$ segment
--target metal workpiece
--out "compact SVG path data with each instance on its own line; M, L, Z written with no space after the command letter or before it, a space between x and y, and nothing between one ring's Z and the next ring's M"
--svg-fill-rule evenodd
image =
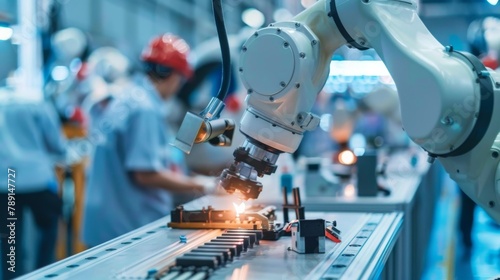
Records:
M366 279L378 277L398 237L403 216L398 213L375 214L365 213L334 213L308 212L308 218L317 219L336 220L343 237L342 243L336 243L326 240L324 254L299 254L289 250L291 237L283 236L279 241L270 241L260 240L259 245L243 250L244 242L238 241L242 248L238 257L234 240L216 241L218 236L224 236L224 230L194 230L172 229L165 226L171 217L166 217L115 239L21 277L20 279L43 279L49 277L56 279L204 279L228 279L234 277L238 279L330 279L331 273L337 273L338 279ZM231 205L226 197L205 197L185 205L186 209L199 209L199 205L206 204L208 200L211 205ZM261 231L245 230L228 230L227 233L251 234L258 238ZM187 243L179 243L179 235L186 235ZM342 271L330 271L331 266L339 267L345 265ZM231 248L235 249L236 254L230 256ZM183 267L184 263L191 267Z

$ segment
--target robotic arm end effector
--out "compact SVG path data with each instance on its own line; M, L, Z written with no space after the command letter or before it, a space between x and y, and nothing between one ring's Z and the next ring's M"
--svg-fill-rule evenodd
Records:
M233 154L235 159L231 166L222 172L220 180L220 185L229 193L239 192L241 198L246 200L251 199L257 199L263 188L262 184L257 181L257 177L262 177L273 173L277 170L276 162L281 152L248 138L243 144L243 145L235 150Z

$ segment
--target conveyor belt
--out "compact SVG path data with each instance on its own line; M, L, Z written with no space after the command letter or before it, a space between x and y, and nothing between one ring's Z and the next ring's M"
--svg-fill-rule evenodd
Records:
M156 277L164 279L203 279L209 274L211 279L316 279L357 279L378 276L398 236L403 215L397 213L383 214L353 213L307 213L307 219L318 218L336 220L341 231L343 242L339 244L327 241L325 254L313 254L303 255L287 250L291 241L291 237L283 237L277 241L260 241L258 245L249 238L237 238L238 234L233 234L234 238L225 238L226 244L221 241L224 230L191 230L171 229L166 227L169 218L167 217L106 243L29 274L20 279L152 279ZM224 265L219 265L220 260L228 249L225 245L234 243L235 238L241 247L240 256L232 256L233 260L226 260ZM186 237L187 243L181 243L179 238L182 234ZM212 241L223 244L213 245L203 245ZM194 255L199 262L193 265ZM215 260L218 265L207 265Z

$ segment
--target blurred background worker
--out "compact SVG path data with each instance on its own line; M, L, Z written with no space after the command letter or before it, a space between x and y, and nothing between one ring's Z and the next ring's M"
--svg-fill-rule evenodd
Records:
M55 247L57 236L58 219L61 213L61 201L58 195L57 185L54 166L55 160L62 160L65 153L65 140L62 134L58 117L53 107L48 104L14 98L15 94L6 90L1 90L0 95L0 140L2 144L0 151L0 168L6 172L1 172L0 180L6 184L8 179L7 169L13 170L15 177L10 177L12 185L10 190L6 187L0 189L0 206L12 205L12 212L0 211L0 224L2 267L3 279L10 279L26 273L24 251L31 248L21 248L27 236L23 229L23 225L28 207L34 218L37 231L35 267L40 268L55 261ZM5 259L10 250L11 246L15 246L16 263L14 272L7 270L8 263ZM15 218L15 244L8 242L10 228L6 226L11 222L8 218ZM15 205L9 204L8 194L13 194Z
M181 154L169 145L174 135L166 125L166 113L164 102L175 95L182 83L193 74L187 59L189 46L183 39L171 34L165 34L153 39L143 51L141 58L143 63L145 76L139 77L133 86L115 96L97 122L92 123L103 133L103 139L96 146L89 176L84 216L83 239L88 246L95 246L167 215L173 206L172 193L191 193L193 198L203 193L205 187L184 175Z

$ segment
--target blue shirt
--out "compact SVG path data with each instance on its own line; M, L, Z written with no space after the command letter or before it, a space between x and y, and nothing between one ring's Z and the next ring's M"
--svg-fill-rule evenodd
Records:
M50 104L14 99L2 99L0 103L0 187L0 193L7 193L7 168L15 169L15 193L30 193L49 189L57 193L57 183L55 175L55 160L62 160L65 154L66 144L57 114Z
M161 189L147 188L135 184L131 177L131 171L161 171L170 168L171 164L169 150L172 149L169 144L170 140L165 120L166 114L162 101L149 80L145 78L139 84L128 88L125 92L116 95L92 129L99 131L101 135L96 145L86 190L86 199L83 223L83 241L90 246L94 246L128 232L167 215L173 207L170 192Z

